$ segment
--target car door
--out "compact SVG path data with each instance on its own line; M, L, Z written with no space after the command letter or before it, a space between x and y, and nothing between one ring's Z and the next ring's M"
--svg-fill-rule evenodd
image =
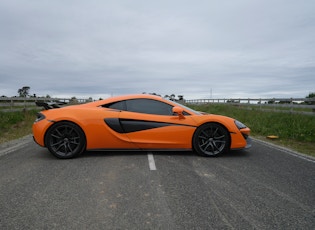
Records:
M196 127L196 125L190 114L183 115L173 114L173 105L161 101L141 98L139 99L126 100L126 109L120 112L119 118L120 124L122 128L131 141L137 145L142 149L157 149L161 150L164 149L191 149L192 145L192 137Z

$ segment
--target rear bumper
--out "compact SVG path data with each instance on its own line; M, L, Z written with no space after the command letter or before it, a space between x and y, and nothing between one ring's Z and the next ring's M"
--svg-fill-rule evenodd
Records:
M33 140L36 144L40 146L44 147L46 147L37 142L35 137L33 135Z

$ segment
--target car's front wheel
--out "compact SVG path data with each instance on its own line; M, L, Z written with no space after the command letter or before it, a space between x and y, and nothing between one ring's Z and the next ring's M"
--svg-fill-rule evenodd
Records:
M63 122L59 122L53 125L48 131L45 137L45 142L46 146L53 155L59 158L67 159L75 157L82 153L85 149L86 141L84 133L80 127L73 123L64 121Z
M227 129L223 126L217 123L207 123L198 127L193 137L193 147L196 152L200 155L205 156L216 156L225 152L229 150L230 146L230 135Z

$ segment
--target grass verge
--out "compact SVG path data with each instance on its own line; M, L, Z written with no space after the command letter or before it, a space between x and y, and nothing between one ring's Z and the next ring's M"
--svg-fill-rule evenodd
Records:
M209 104L205 105L188 105L193 109L209 113L225 115L239 120L251 128L251 134L256 138L274 143L308 155L315 156L315 116L306 115L274 112L260 111L259 109L247 110L240 107L226 104ZM273 140L268 140L265 136L274 135L279 136L279 139Z
M32 125L36 118L36 115L38 111L34 110L30 111L8 112L1 112L0 110L0 144L5 142L19 138L29 134L32 133Z

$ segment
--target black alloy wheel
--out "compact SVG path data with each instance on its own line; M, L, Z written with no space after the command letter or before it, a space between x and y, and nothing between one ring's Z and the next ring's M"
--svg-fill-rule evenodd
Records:
M75 157L82 153L85 149L86 145L86 139L84 133L80 127L73 123L64 121L63 122L59 122L53 125L48 131L46 135L45 140L46 146L53 155L59 158L67 159Z
M216 156L228 151L230 147L230 135L226 128L223 126L217 123L206 123L198 128L195 133L193 137L193 147L196 152L200 155L205 156Z

